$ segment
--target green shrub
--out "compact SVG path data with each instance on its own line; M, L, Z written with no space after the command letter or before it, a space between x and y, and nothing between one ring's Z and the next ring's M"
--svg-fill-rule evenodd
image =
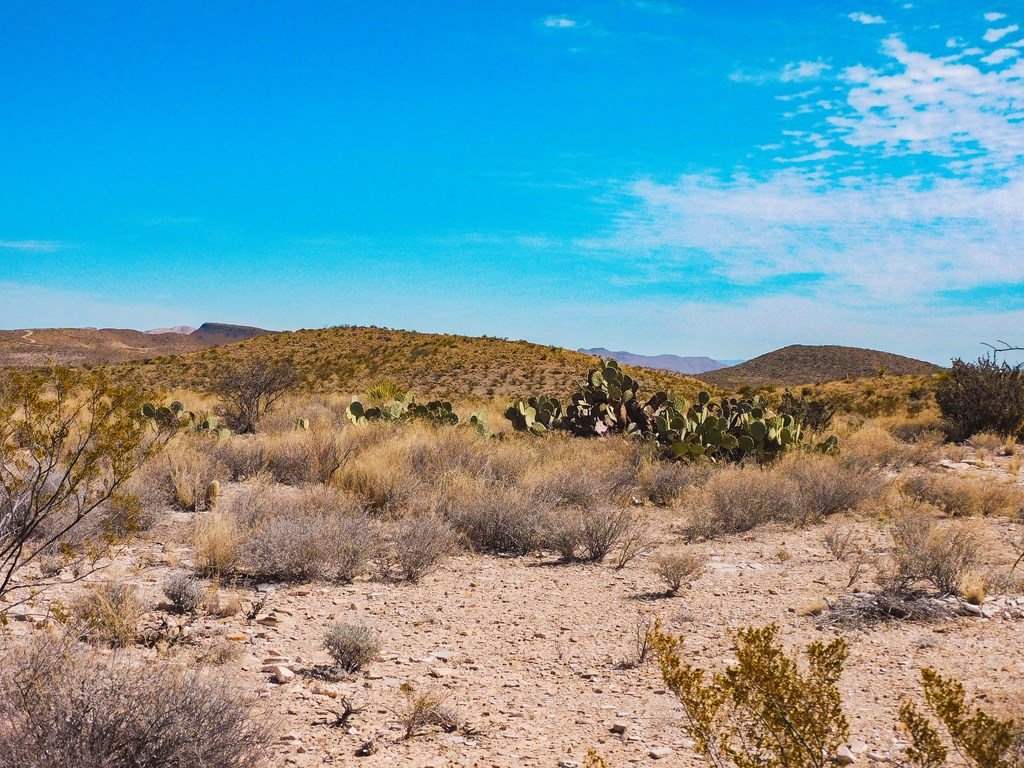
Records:
M681 639L661 632L657 623L650 633L665 684L682 703L686 728L695 742L695 748L716 768L734 764L738 768L769 766L776 768L825 768L849 734L837 684L848 653L847 641L840 637L828 643L816 642L807 646L808 669L802 670L796 659L786 654L778 641L778 625L744 629L736 632L737 664L714 674L684 661Z
M377 632L370 627L341 623L330 625L325 635L324 642L326 648L339 668L348 673L354 673L375 659L379 653L381 645Z

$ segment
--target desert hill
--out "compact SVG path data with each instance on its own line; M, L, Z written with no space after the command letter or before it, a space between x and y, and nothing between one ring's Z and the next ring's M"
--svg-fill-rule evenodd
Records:
M613 359L625 365L671 371L687 375L695 375L724 368L727 364L702 356L679 356L671 354L664 354L651 356L622 351L612 351L602 348L593 348L589 349L578 349L580 353Z
M848 377L859 378L877 376L881 370L892 376L925 375L941 371L940 367L931 363L881 351L833 345L812 346L808 345L791 345L749 360L741 364L702 374L701 380L728 389L743 385L759 386L767 384L790 386L840 380Z
M0 366L31 367L51 364L71 366L85 364L115 363L158 356L186 354L211 346L233 343L271 332L251 327L213 323L207 323L188 335L169 329L163 333L145 332L130 329L88 328L25 329L20 330L0 331Z
M307 390L358 393L380 379L392 379L419 397L468 398L513 397L544 393L562 398L567 397L595 363L596 357L560 348L488 337L481 338L353 326L262 335L231 346L209 348L181 355L124 363L117 370L138 373L151 387L204 389L230 361L253 359L283 362L297 370ZM661 390L692 396L706 386L693 379L673 372L627 368L641 384L641 395Z

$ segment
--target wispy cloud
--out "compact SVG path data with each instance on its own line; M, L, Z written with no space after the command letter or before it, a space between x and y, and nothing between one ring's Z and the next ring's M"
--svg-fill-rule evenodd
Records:
M47 253L57 251L67 247L67 244L55 241L33 240L0 240L0 249L6 249L30 252L43 252Z
M543 27L563 29L577 27L579 23L577 20L563 16L549 16L542 21Z
M807 61L791 62L787 64L780 70L760 71L735 70L729 75L729 79L735 82L757 84L761 85L780 82L785 83L813 80L819 78L826 72L831 69L830 65L819 59L815 61Z
M872 15L862 12L853 12L848 15L848 18L860 24L869 25L884 24L885 20L884 17L877 15Z
M999 12L986 12L983 17L987 22L994 22L1006 18L1006 14Z
M1010 33L1016 32L1020 29L1019 25L1014 24L1000 29L988 29L982 38L987 42L997 42Z

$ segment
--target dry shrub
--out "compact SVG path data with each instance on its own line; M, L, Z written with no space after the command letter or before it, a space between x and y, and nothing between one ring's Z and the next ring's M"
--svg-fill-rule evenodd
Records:
M883 479L877 471L842 462L827 456L802 456L782 466L782 471L796 482L799 492L799 503L794 521L799 524L807 524L855 508L876 495L883 485Z
M904 475L899 486L905 496L934 506L951 516L955 517L997 513L1005 509L1014 510L1020 499L1020 491L1013 486L991 483L982 483L952 474L938 474L933 472L919 471Z
M654 560L654 571L666 584L668 594L672 595L676 594L684 582L699 577L706 565L707 557L700 553L690 550L684 550L683 552L658 554Z
M541 538L543 548L556 552L562 561L567 563L576 560L583 538L583 526L582 513L578 508L550 508L543 522Z
M624 522L617 544L615 559L615 569L621 569L637 557L647 552L657 543L653 534L651 520L643 511L626 510L627 518Z
M358 430L339 430L311 429L279 434L265 440L267 467L279 482L290 485L313 483L329 485L335 474L359 449L359 440L354 438Z
M744 532L766 523L792 520L799 508L799 487L795 481L774 469L755 467L724 467L711 476L700 498L694 504L684 532L691 538L711 538L722 534Z
M474 492L451 504L446 514L454 528L474 550L516 555L524 555L541 546L545 523L548 519L549 509L544 505L536 503L515 488L498 488L490 489L477 487Z
M243 534L234 516L227 513L214 512L197 517L194 524L193 545L196 568L201 572L213 575L227 574L233 572L238 562L239 548L243 540Z
M626 532L636 523L637 515L632 509L602 505L585 510L581 516L582 543L587 561L595 563L602 562L609 553L619 544Z
M205 490L212 481L227 479L228 472L224 466L219 463L211 451L216 445L206 438L189 438L177 440L168 447L165 458L167 465L171 502L179 508L188 511L199 511L205 508Z
M405 697L405 703L402 709L398 712L399 720L403 727L405 739L410 739L422 732L425 728L433 726L439 727L446 732L454 732L461 727L463 720L456 709L448 704L447 694L433 690L418 693L412 683L403 683L400 689Z
M132 660L119 655L101 657L61 640L38 637L27 647L9 653L0 671L0 768L181 768L254 768L265 764L267 745L274 731L253 712L254 698L239 692L224 680L179 667Z
M861 549L858 543L855 530L850 526L838 523L834 523L827 528L822 537L822 543L837 561L842 562Z
M239 496L230 513L244 534L238 545L239 564L245 572L257 578L296 581L327 579L348 582L365 573L379 549L379 536L356 500L347 494L324 488L304 490L256 488Z
M169 578L163 583L162 590L165 596L179 613L188 614L194 614L204 605L206 596L206 589L204 584L189 574L178 574Z
M398 521L394 526L392 534L394 551L393 556L399 579L415 583L438 566L440 562L454 550L455 540L451 527L442 518L433 516L411 517Z
M889 576L890 585L896 592L905 592L920 582L928 582L943 594L959 594L965 577L979 560L980 542L973 531L962 523L940 524L932 511L925 507L910 506L903 510L893 523L891 530L894 545L892 553L893 571Z
M122 647L132 644L138 635L138 626L143 610L134 585L117 582L101 582L70 605L70 613L86 640L111 647Z
M522 485L537 501L559 507L575 507L581 509L602 505L627 502L637 487L637 467L629 452L630 446L620 441L603 443L575 440L571 442L560 440L546 446L541 461L529 467L522 479Z
M350 674L355 672L376 659L381 649L381 641L376 631L370 627L341 623L330 625L324 636L324 645L334 660L338 669Z
M266 471L268 463L267 451L264 441L261 436L243 435L245 436L234 436L230 439L217 444L216 453L217 460L224 466L231 480L240 481L252 478Z
M657 506L673 508L679 505L689 488L701 485L708 479L711 465L686 462L669 462L656 460L641 469L639 476L639 486L641 494Z

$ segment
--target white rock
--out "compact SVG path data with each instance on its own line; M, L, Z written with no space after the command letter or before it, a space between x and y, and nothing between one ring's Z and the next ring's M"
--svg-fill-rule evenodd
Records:
M674 751L669 747L663 746L661 747L657 747L651 748L648 752L648 756L655 760L661 759L670 756Z

